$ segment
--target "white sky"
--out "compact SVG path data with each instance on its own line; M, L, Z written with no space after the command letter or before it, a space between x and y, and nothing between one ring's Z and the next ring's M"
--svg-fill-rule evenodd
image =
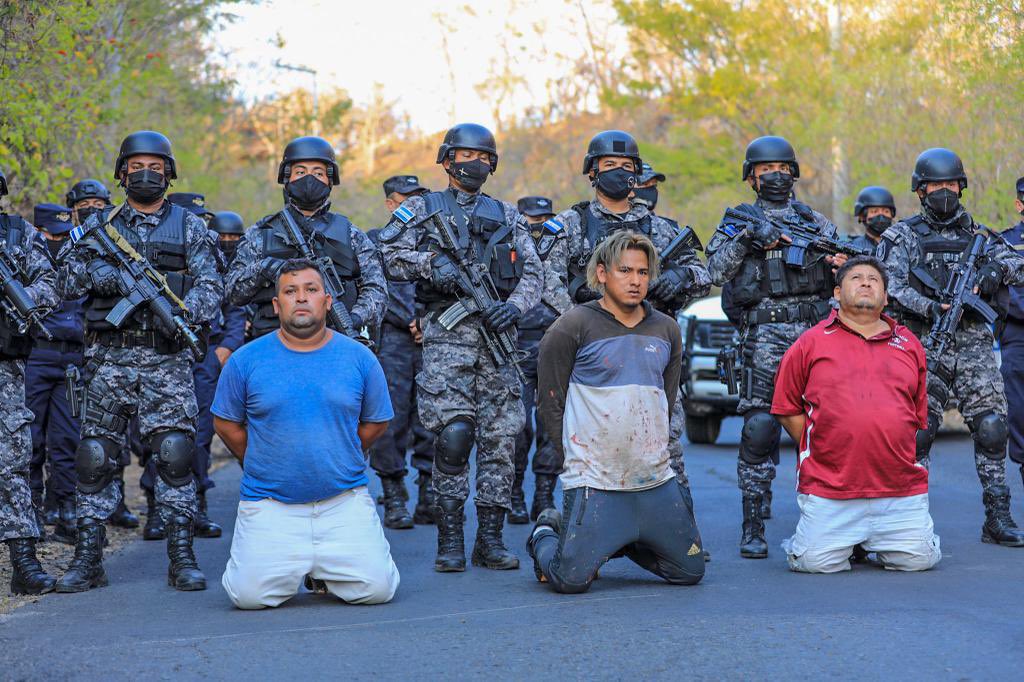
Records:
M560 63L539 63L534 56L542 39L550 50L574 57L584 53L585 44L568 29L573 25L582 26L579 8L575 1L479 0L472 5L475 16L465 11L466 2L398 0L377 1L269 0L258 5L231 7L238 19L213 37L244 98L251 99L300 87L311 88L311 75L278 70L275 61L316 68L321 93L333 86L343 87L358 104L370 100L375 83L381 84L385 100L397 100L396 111L409 113L413 126L428 131L443 129L457 121L473 121L493 126L488 104L480 100L473 86L486 78L491 59L501 57L500 38L505 34L514 45L518 72L536 85L516 100L515 110L543 102L545 80L566 67ZM603 35L625 35L614 23L614 12L606 2L583 2L593 29ZM453 96L442 44L442 32L435 13L457 28L447 37L455 76L455 92ZM506 28L507 22L519 28L523 35L515 38ZM448 115L454 100L455 122ZM277 48L278 35L285 47Z

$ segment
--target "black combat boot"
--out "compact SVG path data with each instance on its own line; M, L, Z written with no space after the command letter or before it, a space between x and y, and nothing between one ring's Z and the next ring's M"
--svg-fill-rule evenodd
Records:
M1024 547L1024 531L1018 528L1010 514L1010 495L1008 485L993 485L984 490L983 499L986 516L982 529L981 538L982 542L1014 547Z
M147 508L146 515L146 522L143 531L143 539L149 541L162 540L166 538L166 529L158 511L154 491L146 491Z
M765 538L765 527L761 512L763 504L762 495L746 494L743 498L743 520L740 553L742 557L747 558L762 559L768 557L768 547Z
M518 525L527 524L531 519L526 507L525 496L523 489L523 479L522 475L516 475L511 492L511 508L508 512L508 523Z
M206 580L197 563L193 550L193 531L191 519L183 515L174 515L167 526L167 550L170 561L168 569L168 585L180 591L197 591L206 589Z
M222 527L209 518L207 508L207 503L205 491L197 492L198 504L198 510L194 525L195 536L202 538L217 538L222 536Z
M440 496L436 510L436 518L438 529L438 548L435 563L435 571L442 572L465 572L466 564L464 548L464 501L456 498Z
M537 474L535 478L535 489L534 496L531 507L531 518L535 521L539 518L540 514L544 509L555 508L554 497L553 497L557 476L546 474Z
M431 525L435 524L436 503L434 493L432 486L432 474L421 472L417 478L418 492L417 502L414 511L413 519L415 524L424 525Z
M84 592L95 587L104 587L109 583L102 563L102 549L105 539L105 526L96 519L84 518L78 520L77 537L74 556L66 572L56 583L56 591L62 593Z
M139 520L137 516L133 514L126 505L124 491L124 483L123 479L119 479L115 481L121 493L121 498L119 504L112 514L108 517L107 522L113 526L128 529L133 529L139 527Z
M513 570L519 568L519 561L515 554L508 550L503 544L502 531L505 514L504 508L481 505L477 504L478 528L472 556L472 565L499 570Z
M58 502L58 519L51 537L55 540L62 543L72 545L76 544L77 530L77 525L76 502L73 495L63 499Z
M764 520L768 520L772 518L772 492L769 488L762 497L761 514L761 518Z
M542 583L548 582L537 560L535 547L538 539L545 535L552 535L556 537L560 534L561 522L561 513L552 507L542 511L527 542L527 547L529 555L534 561L534 570L537 580Z
M13 570L10 587L11 593L17 595L39 595L53 591L57 580L44 571L36 556L35 548L36 540L32 538L16 538L5 541L9 549L11 565Z
M408 529L413 528L414 522L407 509L405 500L408 496L403 477L380 477L384 493L384 526L393 529Z
M43 506L43 516L44 524L48 526L55 526L59 519L59 504L55 497L47 493ZM40 528L40 532L42 532L43 528Z
M43 511L44 504L42 491L32 491L32 505L38 530L40 534L41 540L45 542L46 538L45 524L45 519Z

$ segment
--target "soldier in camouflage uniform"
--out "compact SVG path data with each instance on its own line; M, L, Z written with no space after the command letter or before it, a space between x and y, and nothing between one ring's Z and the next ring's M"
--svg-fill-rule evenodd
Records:
M791 224L835 239L837 230L827 218L794 198L792 189L800 170L792 147L784 138L769 136L756 139L747 146L742 177L758 195L754 204L742 204L735 209L751 218L744 224L725 217L707 245L708 265L713 283L720 286L731 281L732 302L743 310L740 328L743 353L743 378L738 411L744 418L737 469L739 486L743 497L743 522L740 553L745 558L766 558L768 553L763 521L770 515L771 484L776 472L780 426L770 412L775 374L784 353L802 333L828 315L834 286L833 267L845 262L845 256L829 257L809 253L802 268L785 265L787 237L777 223Z
M286 214L290 216L318 257L327 256L332 263L344 289L340 299L349 313L356 335L365 327L376 329L381 323L387 303L387 286L375 244L345 216L330 211L331 205L329 199L332 188L341 181L333 147L320 137L300 137L286 145L278 173L278 184L284 185L286 205L281 211L262 219L245 232L225 279L227 297L234 306L256 305L250 327L251 338L255 338L279 329L279 322L273 308L277 275L286 260L300 256L287 231Z
M15 594L41 594L54 590L55 579L44 572L36 557L35 545L45 530L37 524L29 481L32 446L31 428L34 414L26 407L25 363L33 344L28 329L19 330L18 325L5 314L0 314L0 430L0 539L7 544L13 569L10 591ZM0 246L24 274L21 282L42 318L44 309L56 307L59 301L55 286L55 275L41 237L32 226L18 216L0 213ZM0 198L8 193L5 175L0 171Z
M896 215L896 208L894 198L891 192L882 186L867 186L859 192L854 205L854 216L864 227L865 233L850 240L855 247L874 253L883 233L892 225Z
M607 236L621 230L633 230L648 236L660 253L680 234L680 227L676 221L654 214L651 204L656 202L656 185L652 194L649 190L663 176L642 163L636 140L624 131L611 130L598 133L590 142L583 163L583 174L588 176L595 189L594 200L579 203L558 215L556 220L563 225L567 236L550 257L557 275L568 282L568 293L576 304L599 298L598 294L586 287L586 265L595 247ZM657 309L672 316L694 299L708 295L712 278L695 252L702 247L690 228L684 228L691 238L671 261L660 265L662 274L649 288L648 298ZM671 413L669 447L670 461L680 483L688 486L683 459L681 438L685 421L681 393L679 392ZM635 191L641 184L643 190L638 196Z
M555 212L550 197L528 196L519 199L517 205L525 228L532 238L543 267L545 283L541 302L525 313L518 325L519 348L525 355L521 368L526 379L522 396L526 417L524 427L516 437L515 472L510 511L508 517L509 523L518 524L528 523L532 514L534 521L543 510L554 506L553 499L554 482L562 469L563 462L558 450L547 437L541 424L533 417L536 405L537 363L540 342L547 329L560 314L572 306L564 282L552 268L553 263L549 257L566 235L562 225L555 218ZM531 445L535 445L532 469L536 478L535 491L531 511L527 513L523 486Z
M428 307L423 330L423 370L417 378L418 406L422 424L436 434L433 482L438 499L438 549L435 571L464 571L463 508L469 493L469 457L475 443L477 450L477 496L478 531L472 557L473 564L494 569L517 569L519 559L503 545L502 529L512 487L515 438L525 424L520 381L510 366L498 368L482 339L481 325L495 332L513 331L524 313L540 303L543 275L540 259L515 207L482 194L479 190L497 165L498 157L493 133L476 124L459 124L447 131L436 160L449 175L449 189L409 198L395 212L393 221L380 233L381 249L391 277L417 281L417 299ZM458 269L448 256L438 252L419 220L436 211L456 226L465 258L488 269L500 299L488 309L467 318L448 330L436 318L456 300Z
M1024 546L1024 532L1016 527L1009 510L1010 495L1006 480L1005 461L1008 435L1007 406L1003 382L993 351L993 332L988 323L966 311L955 333L955 341L941 356L927 343L929 411L929 428L918 432L918 460L927 468L930 448L942 420L943 409L953 395L973 437L976 469L982 486L985 517L980 539L985 542L1017 547ZM988 229L976 222L959 201L968 182L960 157L945 148L928 149L918 157L911 184L922 204L921 213L892 225L884 234L877 252L890 271L889 300L898 319L920 337L925 334L946 307L937 299L976 232ZM1004 284L1024 285L1024 259L1000 238L992 238L987 245L984 264L979 268L977 286L981 295L991 299Z
M193 522L198 508L192 466L197 405L192 378L193 356L176 329L169 329L143 304L118 328L106 319L127 293L119 267L98 255L92 231L112 229L166 278L167 285L184 304L183 316L190 326L206 325L218 312L223 294L213 238L201 218L167 202L164 196L171 180L176 179L176 165L169 140L159 132L139 131L124 138L113 173L128 194L126 203L89 217L85 224L72 231L71 241L60 253L58 287L63 298L85 297L86 340L82 437L76 456L78 533L74 559L56 587L59 592L78 592L108 584L102 562L103 522L118 506L122 492L113 479L131 415L136 413L143 442L156 462L155 498L167 530L168 584L182 591L206 589L205 580L193 553Z

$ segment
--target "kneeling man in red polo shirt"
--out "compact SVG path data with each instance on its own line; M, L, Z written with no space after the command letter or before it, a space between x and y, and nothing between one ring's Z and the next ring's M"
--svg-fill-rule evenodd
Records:
M771 411L798 444L798 504L802 513L794 535L782 543L792 571L828 573L849 570L852 550L859 543L866 552L874 552L885 568L909 571L928 570L941 560L939 537L935 535L928 502L928 471L915 462L916 432L927 425L926 362L923 346L912 333L884 313L888 275L878 259L858 256L847 261L836 273L835 297L840 303L828 319L804 333L786 353L779 368Z

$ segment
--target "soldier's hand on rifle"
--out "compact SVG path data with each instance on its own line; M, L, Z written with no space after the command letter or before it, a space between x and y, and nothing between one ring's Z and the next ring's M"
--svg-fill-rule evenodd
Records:
M849 257L847 254L837 254L830 256L826 256L825 260L833 265L833 273L837 272L840 267L848 261Z
M667 268L649 288L648 296L654 300L667 303L673 301L686 291L692 284L692 278L688 271L677 268Z
M89 271L91 282L91 287L94 293L104 297L110 297L117 296L122 294L120 275L114 266L102 260L96 259L90 264Z
M497 302L484 312L483 320L486 327L492 331L497 332L502 332L516 325L522 316L522 312L513 304L505 302Z
M991 296L995 294L1002 284L1006 272L1001 264L994 262L989 262L979 269L976 281L975 293L979 293L985 296Z
M363 328L365 324L363 320L358 314L354 313L350 313L350 318L352 322L353 328L357 333Z
M430 279L432 287L437 290L444 293L455 293L457 286L459 273L457 268L445 254L435 254L431 260L431 275Z
M930 307L931 319L936 320L940 318L944 312L950 308L950 304L944 304L937 302L933 302Z
M282 259L274 257L265 257L260 262L260 273L268 282L276 282L285 261Z
M782 243L790 243L793 241L788 236L782 233L781 229L769 222L765 221L754 227L751 231L751 238L754 245L766 251L776 248Z
M574 297L577 304L581 304L599 299L603 296L598 292L586 286L581 286L576 292Z

